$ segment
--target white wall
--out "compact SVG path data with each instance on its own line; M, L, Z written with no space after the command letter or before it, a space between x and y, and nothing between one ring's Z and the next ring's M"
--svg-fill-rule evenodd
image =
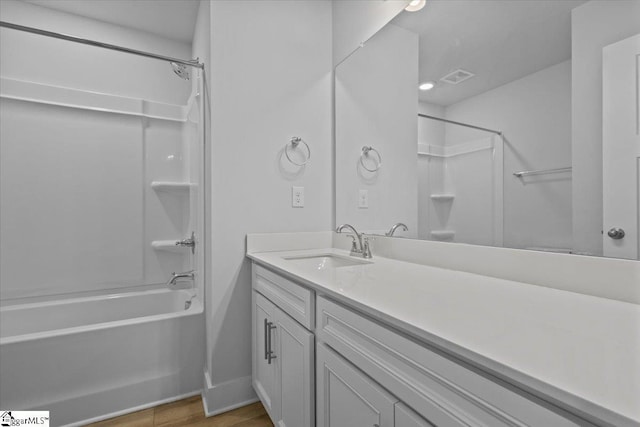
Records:
M178 78L166 78L174 73L166 62L41 36L5 28L0 28L0 49L2 53L0 72L4 77L130 97L177 104L185 104L190 92L191 84ZM0 5L0 19L9 22L72 35L179 58L189 58L191 54L190 45L143 32L82 17L15 0L1 0ZM17 50L11 46L21 46Z
M205 390L207 409L212 413L255 397L251 384L251 264L245 257L245 237L247 233L260 232L327 230L332 226L332 156L331 116L332 106L331 3L327 1L211 1L211 49L212 149L211 158L213 207L211 229L213 269L207 299L213 317L208 321L208 339L211 343L207 357L211 382ZM291 167L282 155L282 150L293 135L302 137L311 147L312 159L301 171ZM305 187L305 208L291 208L291 189L293 185Z
M333 2L332 15L333 64L336 66L383 27L392 19L405 8L409 0L339 0Z
M640 0L595 0L573 9L572 15L572 154L574 192L573 190L573 221L574 249L579 252L598 255L602 255L602 203L603 199L602 182L602 47L624 39L640 32Z
M368 41L366 46L356 52L336 68L335 96L336 112L336 223L350 223L359 230L379 231L388 230L395 222L404 222L408 227L412 236L417 236L417 175L416 152L417 127L418 41L417 35L394 25L387 25ZM383 166L376 172L366 171L359 162L363 146L371 146L380 152ZM360 189L368 192L368 208L359 208L358 199ZM376 159L366 163L369 170L375 166Z
M569 174L549 175L520 179L512 175L514 171L565 167L571 166L571 63L566 61L448 107L445 118L503 131L506 139L504 150L504 246L515 248L537 247L572 248L571 180ZM446 131L447 145L453 145L487 136L488 134L459 126L447 124ZM474 214L472 210L465 210L470 215Z
M443 146L445 145L445 123L440 121L424 118L418 118L418 143L425 144ZM428 103L420 101L418 107L418 113L437 117L444 118L445 112L445 107L438 105Z

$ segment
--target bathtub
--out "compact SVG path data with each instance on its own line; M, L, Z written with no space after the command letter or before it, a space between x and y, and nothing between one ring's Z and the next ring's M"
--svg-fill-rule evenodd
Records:
M5 306L0 308L0 409L5 410L49 410L52 426L80 425L200 393L204 359L204 322L202 305L189 291L163 290L148 291Z

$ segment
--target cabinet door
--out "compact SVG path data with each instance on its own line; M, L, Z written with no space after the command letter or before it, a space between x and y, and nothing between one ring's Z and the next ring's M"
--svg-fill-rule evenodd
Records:
M272 345L279 369L280 409L279 427L312 427L315 420L314 413L314 369L314 335L308 331L281 310L276 308L275 315L275 340Z
M434 427L434 425L430 423L421 417L412 410L402 403L397 403L395 406L395 427Z
M270 326L274 324L276 307L268 300L258 293L252 291L253 307L253 320L252 337L253 347L252 351L253 355L253 385L256 392L273 421L279 419L279 400L276 359L272 359L270 364L267 356L269 340L271 340L271 347L273 350L273 331Z
M394 427L394 405L398 400L383 389L376 383L324 345L318 344L316 353L317 361L317 415L318 427Z

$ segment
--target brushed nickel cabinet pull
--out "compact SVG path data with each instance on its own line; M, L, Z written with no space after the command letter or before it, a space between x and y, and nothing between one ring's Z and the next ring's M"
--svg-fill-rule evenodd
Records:
M268 322L267 321L265 330L267 331L267 339L268 347L267 356L268 364L271 364L272 359L276 359L277 357L274 353L273 349L270 347L272 346L271 331L272 329L276 329L276 327L272 322Z

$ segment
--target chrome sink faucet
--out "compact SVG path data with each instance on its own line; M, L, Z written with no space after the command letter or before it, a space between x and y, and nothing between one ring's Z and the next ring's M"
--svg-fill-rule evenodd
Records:
M181 273L177 273L173 272L171 278L167 281L166 285L170 287L175 286L176 286L178 282L180 282L185 281L182 279L187 279L192 282L192 286L194 284L195 276L195 270L191 270L191 271Z
M358 255L364 258L372 258L372 254L370 248L369 241L369 237L363 237L365 233L358 233L354 227L349 224L343 224L338 226L336 230L337 233L342 233L344 229L349 229L353 233L352 240L353 238L350 254L352 256Z
M403 223L395 223L391 228L385 235L388 237L392 237L397 229L400 228L404 229L402 230L404 231L408 231L408 227Z

